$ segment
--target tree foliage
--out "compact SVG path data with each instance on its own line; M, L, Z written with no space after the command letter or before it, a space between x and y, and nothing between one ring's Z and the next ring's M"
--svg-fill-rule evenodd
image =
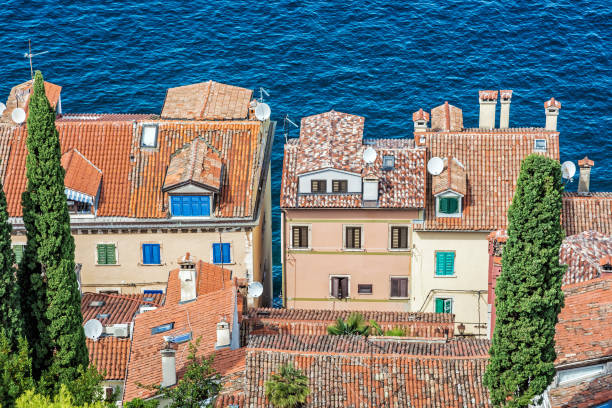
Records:
M19 337L17 347L13 346L10 340L5 334L5 330L0 330L0 406L10 408L15 406L15 401L22 393L33 388L35 384L32 378L32 361L29 355L28 350L27 343L24 337Z
M65 172L61 165L61 153L58 133L55 124L55 113L45 95L43 75L37 70L34 81L33 92L29 102L26 172L28 181L26 198L29 202L28 215L33 222L29 225L33 229L33 245L36 250L36 259L47 282L46 295L45 326L53 355L47 376L51 375L56 380L54 384L67 383L79 377L79 367L88 367L88 355L82 323L79 294L74 261L74 241L70 231L70 222L64 190L64 178Z
M298 369L294 367L292 363L286 363L280 367L280 372L271 375L270 379L265 382L265 395L275 408L296 408L301 406L306 403L306 399L310 393L308 378Z
M16 403L16 408L108 408L104 402L98 401L92 403L78 404L72 395L69 391L67 386L62 384L58 393L52 398L42 394L35 393L34 390L30 390L19 397Z
M522 164L515 195L508 212L508 239L504 247L502 257L502 272L497 281L496 291L496 323L490 350L490 361L483 380L491 392L492 403L496 406L525 407L545 390L553 378L555 358L554 337L558 314L563 306L562 279L565 267L559 264L559 250L564 234L560 221L562 194L561 169L557 161L533 154L527 157Z
M137 398L130 401L125 404L124 405L125 408L157 408L159 404L160 403L156 400L148 400L146 401L139 398Z
M370 331L370 326L366 322L361 314L357 313L352 313L346 320L346 321L339 317L335 324L328 326L327 329L328 334L333 335L360 335L365 336L369 335Z

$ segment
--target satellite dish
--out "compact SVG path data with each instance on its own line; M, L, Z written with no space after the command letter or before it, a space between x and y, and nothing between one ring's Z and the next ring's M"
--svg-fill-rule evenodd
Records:
M265 103L262 102L257 104L255 108L255 115L258 120L264 121L270 118L271 112L270 106Z
M576 168L575 164L571 161L565 161L562 165L561 167L562 171L562 177L566 179L572 179L576 172Z
M251 282L248 286L248 294L253 297L256 298L260 297L263 293L263 285L259 282L254 281L256 282Z
M11 116L13 121L18 124L22 124L25 120L26 118L26 114L23 108L15 108L12 112Z
M6 105L5 104L0 102L0 115L2 115L6 109Z
M375 150L375 149L370 146L363 153L363 158L364 162L368 164L372 164L376 160L377 154Z
M428 161L427 166L427 171L432 175L438 175L443 171L444 167L444 163L442 159L438 157L433 157Z
M84 325L84 330L86 337L95 341L101 336L103 329L101 322L95 319L89 319Z

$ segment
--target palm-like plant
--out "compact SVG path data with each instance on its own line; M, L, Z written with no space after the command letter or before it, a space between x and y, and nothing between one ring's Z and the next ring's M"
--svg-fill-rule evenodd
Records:
M294 367L292 363L286 363L280 367L280 373L272 374L270 379L265 384L265 395L275 408L295 408L300 407L306 402L306 398L310 393L308 378L298 369Z
M335 324L328 326L327 329L328 334L333 335L360 335L365 336L369 335L370 331L370 326L366 322L361 314L357 313L353 313L345 321L341 318L338 318Z

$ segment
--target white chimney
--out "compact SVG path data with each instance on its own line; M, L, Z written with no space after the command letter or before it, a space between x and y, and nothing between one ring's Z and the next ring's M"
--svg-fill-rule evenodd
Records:
M170 343L166 343L164 347L161 351L162 367L162 380L161 387L168 387L173 385L177 383L176 372L176 360L175 356L176 352L171 346Z
M216 348L220 348L229 346L231 342L229 325L224 317L223 320L217 324L217 341L215 345Z
M422 110L424 109L419 109L419 111L413 113L414 131L415 132L425 132L427 129L427 124L429 121L430 116L428 112L424 111Z
M509 127L509 121L510 107L512 95L512 90L500 90L500 120L499 129L505 129Z
M557 101L553 98L552 98L544 103L545 108L546 122L545 129L551 131L557 131L557 118L559 114L559 110L561 109L561 103Z
M480 115L479 116L479 128L484 129L491 129L495 128L495 115L498 93L498 91L488 90L480 90L479 93Z
M181 302L189 301L195 299L197 295L196 290L196 277L195 262L191 258L189 253L186 253L185 257L179 260L180 269L179 272L180 287L181 293Z
M580 172L579 178L578 193L588 193L590 188L590 173L591 169L594 165L594 161L590 160L586 155L583 159L578 161Z

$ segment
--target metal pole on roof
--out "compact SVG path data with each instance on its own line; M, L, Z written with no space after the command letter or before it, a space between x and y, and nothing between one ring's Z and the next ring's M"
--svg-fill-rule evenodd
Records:
M31 41L29 38L28 43L28 53L25 53L24 56L25 58L29 58L30 67L31 75L31 79L34 79L33 72L32 57L35 56L44 54L50 52L48 51L44 51L36 54L32 54L31 49Z

